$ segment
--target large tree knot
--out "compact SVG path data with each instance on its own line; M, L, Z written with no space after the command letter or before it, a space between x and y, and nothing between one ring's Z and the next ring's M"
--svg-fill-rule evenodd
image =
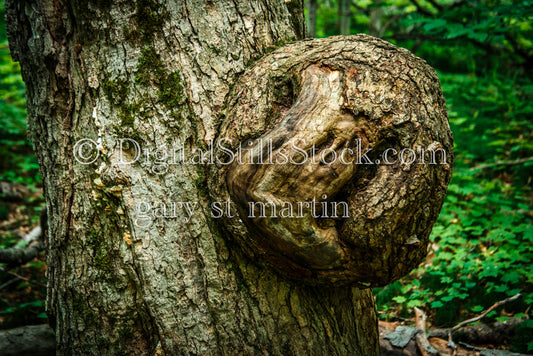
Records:
M437 75L425 62L407 51L375 38L358 35L298 42L286 45L258 61L243 74L231 93L215 151L220 163L211 170L210 185L215 201L231 201L231 211L223 217L228 232L253 259L267 263L283 274L310 284L356 284L367 287L385 285L403 276L422 261L426 254L431 229L440 211L451 174L452 154L452 136Z

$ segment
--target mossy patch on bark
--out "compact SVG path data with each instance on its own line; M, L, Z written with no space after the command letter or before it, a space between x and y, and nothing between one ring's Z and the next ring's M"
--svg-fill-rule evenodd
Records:
M135 75L135 82L146 87L153 86L157 87L157 98L160 103L173 112L184 103L183 88L181 77L179 71L170 71L166 69L163 62L154 47L145 46L142 50L137 67L137 71Z

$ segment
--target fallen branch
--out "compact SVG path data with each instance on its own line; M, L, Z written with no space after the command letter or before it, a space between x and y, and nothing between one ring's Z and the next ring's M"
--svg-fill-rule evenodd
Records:
M453 332L452 335L455 338L459 338L463 341L472 344L498 344L510 340L516 327L522 323L524 319L516 318L511 318L504 322L497 322L490 324L481 323L477 325L471 325L465 326ZM434 337L444 339L448 339L448 329L433 329L428 331L428 338Z
M420 308L414 307L416 322L416 326L419 330L415 337L417 345L422 355L423 356L431 356L440 355L438 351L430 344L427 338L426 331L426 315Z
M526 354L516 353L517 352L512 352L505 350L495 350L486 348L478 347L468 344L467 343L459 342L459 344L469 350L471 350L481 352L480 355L505 356L527 356Z
M453 349L453 354L455 354L456 346L452 338L452 333L456 331L462 327L474 322L479 321L489 313L498 307L512 301L518 299L522 294L518 293L511 297L505 299L496 303L479 315L473 318L466 320L447 330L448 338L449 341L448 346Z
M20 247L21 248L29 244L34 241L37 241L41 239L42 231L41 225L38 225L27 234L17 243L16 247Z
M36 242L31 244L24 249L15 247L16 248L0 249L0 263L6 263L10 268L13 267L22 265L32 260L38 256L40 252L44 250L44 243L40 242Z
M447 346L452 349L452 356L455 356L457 352L457 346L454 342L452 338L452 334L450 330L448 330L448 342Z
M18 277L16 277L6 282L1 285L0 286L0 291L4 289L6 287L20 280Z
M518 293L517 294L511 297L505 299L496 303L482 313L478 316L464 321L451 328L450 331L453 332L462 327L466 325L479 320L486 316L487 314L498 307L507 303L515 300L519 298L522 294Z
M14 248L0 249L0 263L4 263L7 265L7 269L22 265L36 258L45 248L43 236L43 231L46 231L47 221L46 209L41 210L40 224L29 232ZM25 243L29 244L25 247L21 247Z
M38 325L26 326L13 329L0 331L0 354L5 356L26 355L42 356L49 355L54 355L56 346L54 332L50 326L46 324L42 325Z
M26 282L30 283L46 288L46 284L44 284L41 282L40 281L31 279L20 275L12 271L8 271L7 273L17 278L17 279L26 281Z

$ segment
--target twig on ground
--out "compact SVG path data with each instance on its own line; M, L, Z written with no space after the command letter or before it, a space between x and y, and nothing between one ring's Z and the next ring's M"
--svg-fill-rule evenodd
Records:
M15 278L14 278L6 282L1 285L0 286L0 291L6 287L18 281L20 279L17 277Z
M415 337L417 345L422 355L423 356L431 356L440 355L438 351L430 344L427 338L426 331L426 315L420 308L414 307L416 322L415 326L420 330Z
M16 248L0 249L0 263L6 263L9 267L13 267L22 265L32 260L40 254L40 252L44 250L44 243L40 242L35 242L23 249L21 248Z
M516 328L524 319L520 318L511 318L503 322L498 322L490 324L484 324L481 320L478 325L471 324L460 328L451 335L455 338L460 333L462 341L472 344L497 344L497 343L511 338ZM428 338L434 337L446 340L448 339L448 329L432 329L427 331Z
M457 351L457 346L453 341L452 337L451 332L452 331L448 330L448 344L447 346L452 349L452 356L455 356Z
M484 317L489 313L498 307L514 300L518 299L522 294L518 293L511 297L505 299L496 303L483 312L477 316L473 318L464 321L456 325L448 330L448 342L449 340L448 347L453 349L452 355L455 355L457 347L453 341L452 337L452 333L464 326L469 324L480 320Z
M42 287L46 287L46 285L37 280L31 279L20 275L12 271L9 271L8 273L18 278L19 279L26 281L26 282L38 285Z
M496 303L482 313L476 317L466 320L458 324L452 328L450 329L452 333L453 332L462 327L468 324L479 320L486 316L487 314L498 307L507 303L515 300L519 298L522 294L518 293L517 294L511 297L505 299Z

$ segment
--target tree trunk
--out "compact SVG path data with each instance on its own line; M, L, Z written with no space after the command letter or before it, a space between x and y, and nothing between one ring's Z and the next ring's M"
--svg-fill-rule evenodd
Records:
M342 35L349 35L350 33L351 11L350 6L351 8L351 0L338 0L339 11L339 33Z
M250 122L231 115L228 103L248 99L237 80L251 63L286 42L304 38L303 7L301 0L228 1L202 2L179 1L157 2L150 0L124 1L11 0L5 6L12 57L21 62L23 78L26 83L29 133L40 162L49 219L47 247L48 280L47 311L56 333L58 354L257 354L378 355L378 331L374 301L364 275L349 273L348 283L333 283L317 262L319 279L330 287L314 286L308 274L304 282L288 278L281 267L255 260L241 236L250 225L245 216L219 219L211 203L237 192L225 186L229 167L202 162L201 154L223 137L245 138L231 133L232 120L240 127ZM430 190L438 199L430 215L411 219L423 225L422 246L406 264L410 268L418 262L432 224L440 208L450 169L444 173L431 171L443 187ZM445 115L440 90L424 86L430 99L418 102L427 108L417 115ZM412 251L402 245L400 252L387 250L383 258L400 259ZM273 86L261 98L276 90L278 101L288 100L298 93L281 93ZM389 277L377 277L379 285L400 277L392 270ZM273 114L287 111L283 105L274 103ZM264 119L250 119L251 126L267 124ZM288 46L286 50L299 53L307 48ZM405 57L397 58L399 64L409 72ZM438 126L437 138L450 132ZM240 214L235 205L223 213ZM451 137L442 139L445 148L450 148ZM356 278L363 278L356 288L351 282ZM361 47L367 38L355 38ZM276 62L267 67L276 73ZM370 43L378 50L383 43ZM248 83L252 94L255 83Z
M383 18L384 10L382 4L382 0L378 0L373 3L375 6L370 11L370 21L368 27L368 34L375 37L381 37L383 33Z
M311 38L315 38L316 36L316 24L317 4L317 0L308 0L307 3L307 10L308 15L307 28L307 37Z

